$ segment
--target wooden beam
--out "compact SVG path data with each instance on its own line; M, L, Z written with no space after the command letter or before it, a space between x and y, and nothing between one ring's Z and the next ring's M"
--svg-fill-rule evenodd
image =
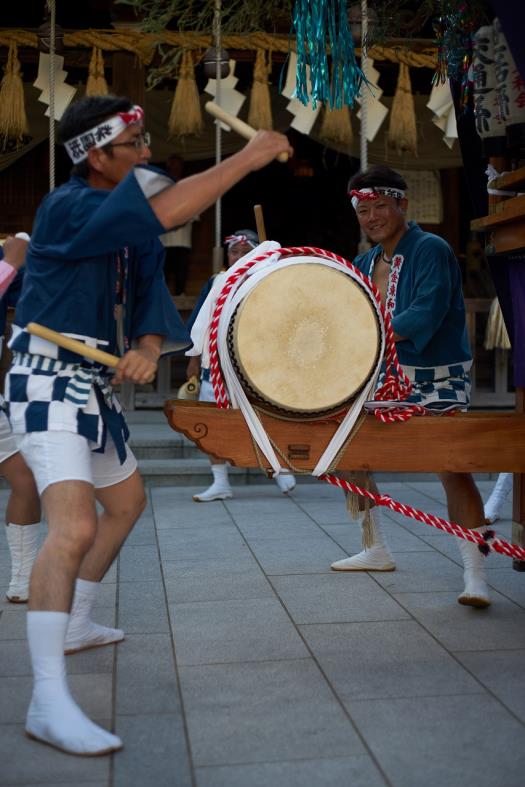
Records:
M450 416L413 417L405 423L384 424L368 415L345 448L338 465L338 470L364 470L410 472L506 472L525 473L525 413L474 412ZM179 400L166 401L165 413L172 428L184 434L206 453L241 467L259 467L259 461L248 428L240 410L219 410L216 405ZM283 420L264 415L262 421L268 434L291 464L300 470L311 471L339 425L333 420L312 422Z

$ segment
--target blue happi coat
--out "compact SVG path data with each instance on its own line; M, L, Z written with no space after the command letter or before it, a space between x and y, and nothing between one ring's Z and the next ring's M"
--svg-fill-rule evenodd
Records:
M393 331L405 339L396 343L398 357L405 373L414 384L414 396L409 400L425 404L440 401L444 404L452 402L467 403L470 389L468 374L472 361L467 332L465 310L459 265L449 245L442 238L424 231L414 222L409 222L409 227L398 243L391 257L401 259L396 292L388 286L387 301L391 298ZM354 264L366 275L372 278L375 261L381 251L381 246L376 246L354 260Z
M108 385L107 370L51 343L30 335L24 330L27 323L33 321L111 353L119 355L131 348L139 337L150 333L164 336L163 353L183 350L191 344L188 333L174 305L165 284L163 272L164 252L158 237L165 230L150 207L148 197L173 183L149 168L137 167L111 191L93 188L82 178L74 177L46 197L38 210L27 256L24 284L17 307L10 347L14 354L13 365L6 381L6 390L13 430L21 433L48 429L72 431L82 434L103 450L108 428L122 457L127 430L118 403ZM122 328L117 334L116 306L122 311Z

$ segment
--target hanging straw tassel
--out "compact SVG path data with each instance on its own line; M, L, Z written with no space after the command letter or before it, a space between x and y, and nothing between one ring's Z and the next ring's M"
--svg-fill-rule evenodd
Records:
M257 51L253 77L253 83L251 92L250 103L248 118L248 123L252 128L272 130L273 126L270 95L268 81L268 76L270 68L266 61L266 56L264 50L260 49Z
M388 146L395 149L399 155L407 153L417 155L417 133L414 103L408 66L400 62L398 81L390 115L390 124L387 139Z
M89 68L89 73L86 88L86 95L90 96L107 95L109 91L107 83L104 74L104 61L101 49L97 47L93 47Z
M484 342L485 349L490 350L497 348L507 350L511 349L511 345L506 327L504 322L502 312L497 296L492 302L487 323Z
M173 137L191 135L199 135L203 129L203 121L199 96L195 79L193 58L191 52L187 50L182 53L182 61L175 93L171 108L168 124L169 136Z
M320 133L320 138L328 144L332 143L349 149L353 140L353 136L349 106L344 106L339 109L330 110L329 106L325 105Z
M3 137L4 148L8 138L13 138L18 141L22 140L23 135L28 133L28 126L25 108L23 84L18 57L17 45L12 43L9 47L8 57L0 87L0 137Z

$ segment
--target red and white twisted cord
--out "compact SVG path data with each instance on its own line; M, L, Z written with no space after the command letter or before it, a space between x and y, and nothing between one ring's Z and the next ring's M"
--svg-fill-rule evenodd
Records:
M378 505L386 507L393 511L431 526L468 541L478 544L480 550L485 554L492 550L513 558L523 561L525 560L525 548L510 543L500 538L491 529L484 532L464 528L458 524L449 521L435 515L429 514L397 501L385 494L377 495L370 491L360 487L349 481L340 478L332 474L323 474L319 479L344 490L366 497Z

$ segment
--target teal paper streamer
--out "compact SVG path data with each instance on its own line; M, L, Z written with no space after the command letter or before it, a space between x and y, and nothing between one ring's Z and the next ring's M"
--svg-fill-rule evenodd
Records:
M318 101L331 107L339 109L346 104L352 107L365 77L356 62L353 41L348 21L346 0L296 0L293 11L292 20L297 42L297 67L295 95L305 106L311 102L315 110ZM310 66L311 96L308 92L307 73L307 66ZM332 63L331 71L327 52L327 43L330 48Z

